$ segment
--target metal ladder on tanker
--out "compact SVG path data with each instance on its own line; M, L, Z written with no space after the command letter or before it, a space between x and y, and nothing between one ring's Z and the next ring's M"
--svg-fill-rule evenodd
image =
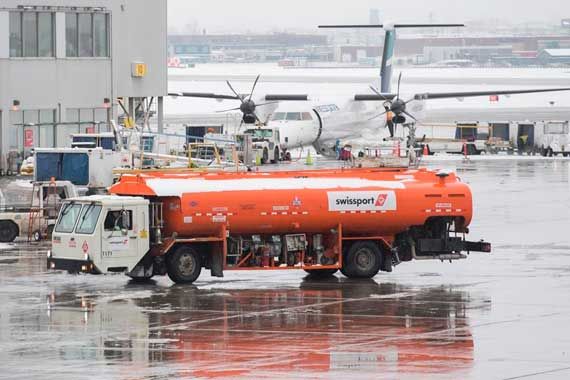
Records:
M28 233L27 238L28 242L35 241L39 241L44 237L48 235L49 224L48 226L49 212L57 210L57 188L54 177L52 177L48 185L44 200L43 184L34 182L33 186L31 204L28 221ZM50 200L53 200L54 206L50 205ZM36 195L37 193L37 204L35 204Z

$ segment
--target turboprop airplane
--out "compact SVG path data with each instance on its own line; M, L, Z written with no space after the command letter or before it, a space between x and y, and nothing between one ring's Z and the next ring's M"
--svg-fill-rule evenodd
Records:
M306 94L268 94L254 99L254 92L261 75L256 78L249 94L242 94L236 91L230 82L226 82L232 94L199 93L193 92L169 93L170 96L177 96L223 100L236 100L240 102L239 106L218 112L242 111L242 124L256 125L261 127L279 130L281 152L300 147L311 146L322 155L335 156L337 142L360 138L374 132L378 135L378 131L387 127L390 137L394 137L396 125L417 120L418 115L424 111L424 102L434 99L459 98L499 95L511 95L563 91L568 91L570 88L560 88L517 90L499 90L468 92L417 93L401 98L400 89L402 74L398 77L396 94L391 91L392 73L392 62L396 40L396 30L404 28L428 28L463 27L463 24L387 24L385 25L322 25L318 28L369 28L384 29L385 35L380 75L380 88L369 87L366 93L356 94L350 98L318 99ZM261 120L256 112L257 107L266 107L264 113L270 115L269 120Z

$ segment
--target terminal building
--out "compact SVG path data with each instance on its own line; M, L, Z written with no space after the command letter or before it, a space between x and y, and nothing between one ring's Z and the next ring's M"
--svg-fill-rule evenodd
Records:
M137 105L144 99L154 98L159 128L161 124L163 98L167 93L167 1L108 0L3 0L0 4L0 171L13 170L36 147L68 146L70 133L107 131L109 121L121 113L117 99L122 98L132 116Z

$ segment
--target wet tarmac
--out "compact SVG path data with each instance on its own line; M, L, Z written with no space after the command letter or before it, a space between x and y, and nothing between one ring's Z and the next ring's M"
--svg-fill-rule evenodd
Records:
M476 206L471 239L484 238L494 243L493 254L474 254L459 263L417 262L401 264L391 274L382 273L368 281L347 280L340 275L325 281L315 281L300 272L227 272L225 279L214 279L205 274L192 286L175 286L166 277L144 285L132 283L123 275L107 276L70 275L45 271L45 245L0 245L0 379L103 379L231 378L440 379L570 379L570 161L534 160L491 160L487 161L428 163L432 166L456 168L463 180L472 185Z

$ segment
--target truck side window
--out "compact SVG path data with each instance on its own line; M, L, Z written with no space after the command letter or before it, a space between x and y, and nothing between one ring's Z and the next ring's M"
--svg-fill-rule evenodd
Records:
M110 210L107 214L104 223L104 231L111 231L123 229L132 230L132 210ZM128 217L123 217L125 215Z

